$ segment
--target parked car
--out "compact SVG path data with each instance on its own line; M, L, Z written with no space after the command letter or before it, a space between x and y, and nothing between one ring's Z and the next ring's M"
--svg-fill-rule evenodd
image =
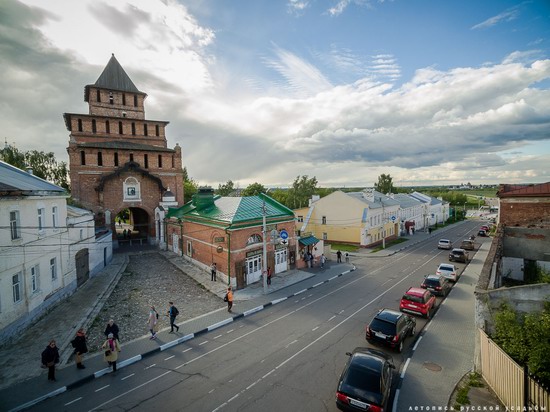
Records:
M475 244L473 240L473 239L466 239L461 242L460 248L466 250L474 250L475 248Z
M486 231L482 229L481 228L478 232L478 236L485 237L487 237L488 236Z
M463 249L459 248L455 248L450 252L449 257L449 261L456 261L464 263L468 263L469 259L469 253Z
M440 264L436 272L436 275L440 275L453 282L457 281L459 277L459 272L457 267L452 264L443 263L441 264Z
M407 291L403 296L400 302L400 311L410 313L417 315L425 316L426 318L430 318L434 308L436 300L435 296L429 291L421 288L411 287Z
M410 316L403 313L388 309L381 309L366 328L366 338L369 343L381 343L393 348L398 352L403 351L403 343L407 336L413 336L416 332L416 320Z
M490 227L487 225L482 225L480 228L480 230L486 230L484 231L488 232L490 231Z
M438 242L438 249L452 249L452 243L450 240L446 239L440 239Z
M441 275L429 275L424 278L423 284L422 282L421 287L430 291L434 294L440 296L447 296L451 289L451 285L449 281L445 277Z
M389 404L391 389L393 371L395 367L390 356L380 351L368 348L357 348L352 352L347 352L349 358L340 377L337 388L336 397L336 406L343 411L389 411L391 408Z

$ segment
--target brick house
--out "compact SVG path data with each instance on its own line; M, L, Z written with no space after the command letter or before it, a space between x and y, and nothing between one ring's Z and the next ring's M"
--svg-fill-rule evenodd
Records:
M68 152L72 197L76 203L94 213L97 225L109 227L116 239L115 217L123 210L129 209L133 236L152 244L162 244L162 236L159 229L164 218L162 202L168 198L183 206L183 173L180 147L177 143L174 149L168 148L165 132L168 121L146 119L144 105L147 94L139 91L113 55L95 84L85 86L84 99L89 105L89 114L64 113L65 124L70 133Z
M193 196L193 200L179 208L169 208L166 221L166 238L168 249L183 256L196 265L208 271L212 263L216 263L218 276L233 287L240 288L260 280L262 276L263 248L263 207L265 203L266 226L268 235L267 242L267 266L271 268L273 276L295 266L297 252L297 245L294 214L291 210L264 194L246 197L223 197L215 195L212 188L200 188L198 193ZM288 240L280 241L279 235L283 229L288 233Z

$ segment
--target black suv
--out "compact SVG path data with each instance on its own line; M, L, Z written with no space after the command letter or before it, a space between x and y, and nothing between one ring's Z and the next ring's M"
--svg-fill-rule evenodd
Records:
M450 252L449 257L449 261L456 261L466 263L468 263L469 259L469 255L468 252L463 249L457 248L455 248Z
M339 409L345 411L389 410L388 405L390 397L392 378L392 371L395 367L390 356L380 351L368 348L356 348L352 353L348 352L349 359L340 377L336 394L336 404Z
M416 331L416 320L410 316L390 309L381 309L366 328L366 338L369 343L379 342L389 346L401 352L403 348L403 342L407 336L414 336Z

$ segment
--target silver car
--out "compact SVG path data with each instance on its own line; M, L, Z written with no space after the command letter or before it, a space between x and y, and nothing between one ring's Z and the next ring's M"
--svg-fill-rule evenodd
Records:
M438 249L445 249L449 250L452 249L452 243L450 240L446 239L440 239L438 243Z

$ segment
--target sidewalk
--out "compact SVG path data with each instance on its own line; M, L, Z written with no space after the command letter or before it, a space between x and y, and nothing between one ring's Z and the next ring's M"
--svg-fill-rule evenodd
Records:
M24 347L19 346L17 352L7 345L0 354L2 360L0 388L0 411L12 411L23 410L45 399L76 387L110 372L107 368L101 352L85 357L86 370L77 370L72 363L66 364L73 350L70 343L79 327L87 329L103 305L123 272L129 259L127 254L115 254L111 263L98 275L88 280L85 285L64 302L58 305L42 319L26 331L23 337ZM278 303L297 294L355 270L351 264L335 264L335 260L328 262L324 269L318 268L299 270L290 270L273 277L266 296L261 281L233 293L235 303L232 316L224 310L217 310L179 324L180 335L169 334L169 328L159 331L156 340L152 341L146 335L122 345L121 357L117 366L121 369L146 357L191 339L241 317L252 315L270 305ZM62 360L56 375L57 383L47 381L44 370L40 369L39 355L44 348L44 337L56 336ZM209 276L180 256L167 252L160 252L173 264L212 292L221 297L225 294L225 286L220 282L209 282Z

